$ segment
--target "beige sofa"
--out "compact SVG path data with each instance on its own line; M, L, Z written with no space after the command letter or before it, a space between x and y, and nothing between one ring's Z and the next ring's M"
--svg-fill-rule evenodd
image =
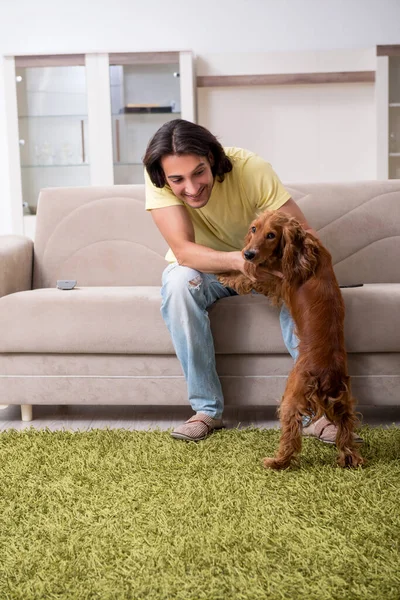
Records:
M160 283L166 246L145 209L143 185L105 187L44 189L39 198L35 244L23 236L3 236L0 242L0 404L21 404L23 420L32 420L32 406L42 404L187 405L186 385L167 330L160 315ZM400 401L400 181L336 184L306 184L287 186L332 254L340 284L365 283L363 287L342 289L346 305L346 341L354 393L361 405L395 405ZM218 366L227 405L275 405L281 396L292 361L282 341L277 310L269 305L263 296L251 295L219 300L209 311L215 342ZM57 279L77 279L77 288L71 291L55 289Z

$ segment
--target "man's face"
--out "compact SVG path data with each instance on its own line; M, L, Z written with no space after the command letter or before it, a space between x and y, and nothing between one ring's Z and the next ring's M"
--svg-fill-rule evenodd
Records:
M177 197L190 207L195 209L204 207L210 198L214 181L210 161L205 157L194 155L166 155L161 160L161 165L163 169L166 181L175 195Z

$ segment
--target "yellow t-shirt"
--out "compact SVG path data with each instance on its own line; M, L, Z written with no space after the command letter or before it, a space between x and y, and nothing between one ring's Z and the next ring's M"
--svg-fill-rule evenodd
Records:
M195 209L187 206L173 194L168 184L161 188L154 187L145 169L146 199L146 211L175 205L184 205L190 215L194 228L196 243L200 244L219 251L232 251L241 250L249 225L259 212L267 209L272 210L278 209L291 197L282 184L270 164L254 153L243 149L231 147L224 149L233 166L232 171L225 174L224 182L219 182L216 177L209 201L203 208ZM176 259L170 249L166 256L166 260L173 263Z

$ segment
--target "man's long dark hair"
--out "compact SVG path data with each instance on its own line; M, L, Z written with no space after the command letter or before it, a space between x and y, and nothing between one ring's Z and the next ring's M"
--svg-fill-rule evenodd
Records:
M161 159L168 155L195 155L205 157L209 160L212 154L211 167L213 175L220 181L224 181L224 175L232 170L232 163L225 153L223 148L215 136L204 127L182 119L176 119L166 123L157 131L148 144L143 161L150 179L156 187L161 188L166 184L165 176L161 164Z

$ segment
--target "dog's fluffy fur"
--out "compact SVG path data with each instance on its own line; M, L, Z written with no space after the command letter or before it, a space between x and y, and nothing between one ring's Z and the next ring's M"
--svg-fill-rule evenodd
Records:
M220 282L242 294L248 293L253 289L269 297L274 304L286 304L294 320L299 341L299 356L289 376L286 389L280 405L281 435L279 448L275 458L264 458L265 467L280 469L288 467L293 459L301 450L302 416L309 415L315 420L324 415L337 426L336 445L339 453L338 464L343 467L356 467L362 464L363 460L357 449L353 434L356 423L354 407L355 403L351 394L344 343L344 302L334 273L330 254L318 239L304 230L296 219L279 211L266 211L251 224L242 253L248 262L246 266L247 276L242 273L226 273L219 276ZM271 274L271 270L280 273L283 277Z

